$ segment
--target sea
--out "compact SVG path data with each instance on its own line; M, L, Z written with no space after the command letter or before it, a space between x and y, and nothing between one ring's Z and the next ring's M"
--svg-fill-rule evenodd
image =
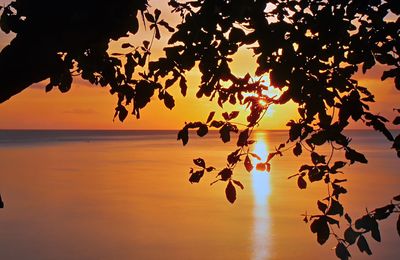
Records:
M36 130L0 130L0 193L5 206L0 211L0 259L69 259L250 259L254 260L279 259L337 259L334 251L337 241L333 236L322 246L317 243L316 234L311 233L310 224L303 221L303 214L319 214L316 201L326 198L327 190L325 184L309 183L304 191L298 188L296 178L287 178L296 173L303 163L310 163L308 155L295 157L290 147L282 157L278 156L272 159L270 172L253 170L249 174L241 163L235 168L234 179L245 187L236 186L237 198L234 204L229 203L225 196L226 182L217 181L217 171L226 167L226 156L236 149L236 135L232 135L232 142L225 144L220 140L218 132L211 132L204 138L197 137L195 132L190 133L189 143L185 146L177 138L177 131ZM384 136L373 131L360 131L352 130L347 133L352 139L352 146L366 155L369 163L348 165L335 177L348 180L343 185L348 191L341 199L346 211L355 219L376 208L388 204L393 197L400 194L400 161ZM361 254L355 245L348 247L353 259L400 259L400 237L396 230L398 214L380 222L382 242L376 242L369 235L365 236L374 255ZM288 131L258 131L253 134L254 143L249 150L258 154L262 160L281 143L287 141ZM197 169L192 160L197 158L204 158L207 167L212 166L218 170L206 173L200 182L191 184L189 180L191 168ZM339 234L349 226L343 216L340 220L341 229L333 230ZM331 160L341 160L344 156L337 151ZM256 164L258 160L253 158L252 164Z

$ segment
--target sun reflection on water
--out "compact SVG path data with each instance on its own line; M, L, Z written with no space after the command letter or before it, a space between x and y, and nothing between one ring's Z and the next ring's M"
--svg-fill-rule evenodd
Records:
M255 169L252 172L252 184L254 200L254 209L253 213L254 217L253 238L253 260L262 260L270 258L270 250L271 240L269 239L270 231L270 217L269 213L268 200L271 193L270 180L270 176L268 172L262 172ZM256 133L256 141L253 152L260 156L261 162L265 162L268 152L265 133ZM260 161L254 160L252 165L256 165Z

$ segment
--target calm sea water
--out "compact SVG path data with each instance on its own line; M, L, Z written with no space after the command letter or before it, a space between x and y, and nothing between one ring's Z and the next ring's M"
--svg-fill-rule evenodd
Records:
M210 164L218 168L224 167L226 155L234 149L234 144L222 144L215 132L204 138L193 138L185 148L176 139L176 131L0 131L0 191L6 206L0 210L0 259L261 259L336 259L332 250L336 243L332 238L323 246L318 245L315 237L300 215L306 211L317 213L316 199L325 197L326 188L314 184L306 190L299 190L294 180L287 180L288 176L294 174L307 157L296 158L289 153L284 157L273 159L271 173L254 172L250 175L240 166L236 171L236 178L244 184L245 189L239 191L236 203L232 205L227 202L224 195L225 183L220 183L210 186L216 174L212 173L205 176L200 184L190 184L188 180L193 158L202 157ZM381 135L367 131L350 131L354 146L367 153L369 165L353 165L345 169L349 193L342 200L353 216L364 214L366 207L371 209L389 202L391 197L400 194L399 160ZM397 259L400 254L400 238L395 231L395 218L381 223L382 243L370 242L374 255L370 257L358 253L356 248L350 249L354 259ZM263 157L278 144L287 139L287 131L256 132L255 151Z

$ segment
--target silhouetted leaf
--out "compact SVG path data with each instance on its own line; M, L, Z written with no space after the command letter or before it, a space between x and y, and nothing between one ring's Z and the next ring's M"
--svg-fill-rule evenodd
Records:
M350 160L351 164L357 161L361 163L368 163L368 162L364 155L360 153L359 153L352 149L348 147L344 149L346 150L345 155L346 159Z
M4 208L4 203L0 194L0 208Z
M221 140L225 143L229 142L230 140L230 129L229 125L225 124L225 125L221 127L219 131Z
M306 189L307 185L307 184L303 177L301 176L299 176L297 182L298 187L301 189Z
M248 172L251 172L253 169L254 168L248 155L247 155L244 162L245 167Z
M337 173L337 170L344 167L346 164L346 162L340 161L336 161L332 167L331 168L331 173Z
M390 69L392 70L384 71L382 76L381 79L383 81L390 77L395 77L397 72L397 69Z
M372 255L372 253L366 240L364 236L362 235L360 235L358 239L357 244L358 247L361 252L365 252L369 255Z
M334 215L339 214L341 216L343 215L343 211L344 211L343 207L337 200L333 199L331 199L330 206L327 212L325 213L328 215Z
M174 99L169 93L165 92L164 93L164 98L163 98L165 106L170 109L171 109L175 106L175 102Z
M327 205L324 203L318 200L317 202L318 208L322 213L325 213L328 206L329 205Z
M312 232L315 233L317 233L317 239L318 243L322 245L323 244L328 240L330 233L329 227L327 221L325 217L319 217L313 221L310 227Z
M152 23L156 22L155 21L154 16L153 15L149 13L145 13L145 16L148 21Z
M347 179L336 179L332 182L335 184L345 182L347 182Z
M212 172L210 171L216 170L216 168L211 166L212 167L207 167L206 170L208 172Z
M302 151L302 147L300 143L296 143L296 144L293 150L293 154L296 156L297 156L301 155Z
M225 124L223 121L217 121L215 120L211 122L210 126L212 127L219 128Z
M355 227L358 229L363 229L366 231L370 231L375 233L376 235L375 237L379 239L378 236L381 236L377 234L379 231L379 227L377 221L373 218L367 214L359 219L358 218L355 222Z
M132 56L133 55L126 55L127 59L127 61L124 67L125 68L125 72L127 79L131 79L135 69L135 67L137 64L134 60Z
M227 168L225 168L219 172L218 176L220 176L221 180L226 181L230 179L233 173L231 169Z
M352 227L348 227L345 231L344 234L344 238L348 244L349 243L351 245L355 243L357 239L360 234L359 232L354 231Z
M382 220L387 218L392 213L395 208L396 207L392 204L390 204L388 205L380 208L376 208L374 211L374 218L377 220Z
M294 141L299 137L300 137L302 128L301 124L297 124L293 122L291 123L286 124L291 127L289 131L289 137L290 141Z
M352 224L352 220L350 216L346 213L345 212L345 216L344 214L345 218L349 224Z
M52 83L50 83L46 85L45 90L47 92L51 91L53 88L54 87Z
M187 85L186 80L183 76L182 78L181 76L179 84L181 92L181 94L185 97L187 93L187 87L188 89Z
M336 247L335 250L336 256L342 260L348 260L351 256L348 250L345 245L341 242L339 242Z
M135 47L129 43L124 43L120 46L123 48L128 48Z
M198 159L193 159L194 164L202 168L205 168L205 163L204 159L200 158L196 158Z
M200 179L202 178L204 174L204 170L201 170L197 171L191 174L190 179L189 177L189 182L192 183L199 183Z
M397 226L396 224L397 228L397 232L400 237L400 214L398 215Z
M226 197L229 202L233 204L235 202L236 198L236 190L233 184L229 181L225 190Z
M393 120L393 124L396 125L400 125L400 116L398 116Z
M247 141L249 137L249 129L247 128L239 134L239 137L237 142L237 146L242 147L247 145Z
M223 118L227 121L229 120L229 114L227 112L223 112L225 113L222 113Z
M317 165L318 164L323 163L324 165L325 161L325 156L317 154L316 152L312 152L311 155L312 160L313 164Z
M213 118L215 114L215 111L214 111L210 112L210 113L207 119L206 123L212 122L211 121Z
M230 121L231 120L234 119L239 115L239 111L234 111L230 113L228 117Z
M343 187L334 183L332 183L333 193L332 191L332 196L336 198L337 199L338 199L340 194L346 194L347 192L347 190Z
M204 124L203 124L198 128L197 132L198 136L202 137L206 135L208 132L208 126Z
M155 21L159 21L158 20L160 16L161 12L159 9L155 9L154 14L155 14L154 18L155 16Z
M188 143L189 137L188 129L186 128L183 129L178 132L178 135L177 140L182 140L183 145L186 145Z
M400 201L400 195L393 197L393 200L398 201Z
M175 30L173 27L169 26L169 25L166 21L162 20L158 23L158 24L162 26L168 30L170 32L174 32Z
M234 180L232 180L234 184L241 188L243 191L244 187L243 185L240 181Z
M376 223L374 223L371 228L371 235L376 241L381 242L381 237L379 228L378 224L375 219L372 220Z
M128 114L128 112L124 106L120 105L118 107L117 105L115 116L114 114L114 118L118 115L119 120L122 122L124 121Z

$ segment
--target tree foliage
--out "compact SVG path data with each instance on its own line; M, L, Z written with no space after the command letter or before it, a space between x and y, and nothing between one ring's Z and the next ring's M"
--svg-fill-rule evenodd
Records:
M324 182L328 188L327 197L317 201L319 214L304 214L304 222L310 222L311 232L316 233L318 243L323 244L333 235L337 240L336 255L343 260L351 256L347 247L356 244L361 252L372 254L364 233L371 233L373 239L381 241L378 222L399 211L398 195L390 204L372 211L353 222L340 201L340 197L348 192L343 185L346 181L337 176L347 164L369 162L365 156L351 146L351 140L343 132L351 121L359 121L383 134L400 158L400 135L394 136L387 128L388 119L370 111L370 104L375 101L373 93L355 79L355 74L360 70L365 73L378 66L385 69L380 80L392 80L396 89L400 90L400 8L397 0L289 0L204 0L182 1L170 0L168 4L182 20L175 28L162 19L160 10L149 11L146 0L109 2L101 1L38 1L16 0L4 8L0 22L1 29L7 33L11 31L16 33L16 37L0 54L0 68L3 74L0 80L0 101L3 102L35 82L50 78L46 92L56 86L63 92L69 91L74 75L78 75L94 84L110 87L110 92L119 96L114 115L124 122L130 105L132 113L139 119L140 113L155 94L171 110L176 104L168 89L178 86L185 97L188 89L185 73L198 68L202 74L196 97L214 99L222 108L226 103L244 105L248 112L244 129L232 121L239 115L239 111L225 112L219 120L212 111L205 122L189 122L177 133L184 146L188 143L191 130L195 130L198 136L203 137L212 129L219 131L220 137L224 143L236 138L237 149L227 156L227 164L220 170L206 164L202 157L194 160L195 167L190 170L190 183L198 183L205 173L218 171L217 181L227 182L225 193L229 202L234 203L237 197L236 187L245 188L238 180L233 179L235 166L242 161L246 170L270 171L272 158L291 150L296 157L307 151L310 155L310 163L300 167L298 173L288 178L296 178L298 187L304 189L314 182ZM283 105L290 101L297 103L299 119L288 121L288 139L268 155L267 160L253 165L251 158L261 159L250 151L252 133L271 105ZM147 27L153 31L153 38L139 46L123 43L121 47L124 53L107 54L109 40L136 33L139 25L138 11ZM256 70L245 75L236 75L231 68L234 57L241 49L251 49L256 61ZM161 38L163 29L172 33L161 57L155 60L150 59L153 40ZM349 225L342 237L331 231L343 216ZM265 93L272 86L280 90L282 94L273 98ZM347 161L333 161L333 152L342 152ZM319 154L320 146L330 146L331 154ZM400 125L400 117L395 117L393 124ZM270 86L263 79L264 75L270 77Z

